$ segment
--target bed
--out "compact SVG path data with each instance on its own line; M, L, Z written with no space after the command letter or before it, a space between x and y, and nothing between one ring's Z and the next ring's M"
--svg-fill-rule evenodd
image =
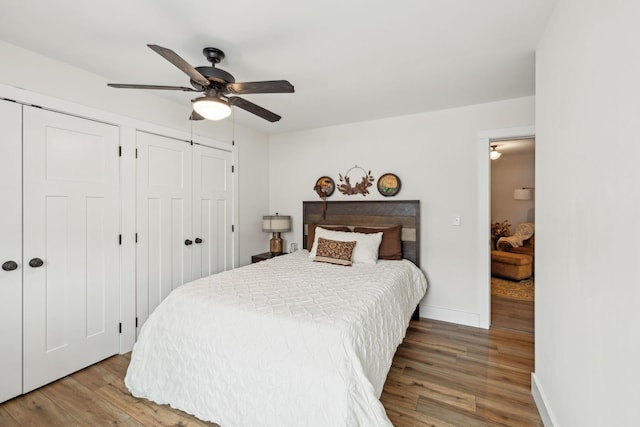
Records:
M398 202L365 202L328 203L325 219L319 202L305 202L303 209L305 236L302 250L188 283L173 291L155 310L143 327L133 352L125 383L133 395L171 406L222 426L392 426L379 399L395 351L403 338L414 309L426 292L426 279L417 267L419 211L419 202L411 202L414 212L408 214ZM411 260L380 260L375 264L355 263L349 267L312 261L307 250L306 235L310 224L385 227L406 224L402 245Z

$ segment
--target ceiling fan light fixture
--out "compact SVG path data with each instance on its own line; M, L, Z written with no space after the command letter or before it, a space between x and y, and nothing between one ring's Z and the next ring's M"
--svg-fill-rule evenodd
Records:
M501 157L502 153L501 153L496 150L497 146L495 145L491 145L490 158L492 160L496 160Z
M215 97L201 97L193 100L193 107L194 111L206 119L211 120L223 120L231 114L231 107L225 101Z

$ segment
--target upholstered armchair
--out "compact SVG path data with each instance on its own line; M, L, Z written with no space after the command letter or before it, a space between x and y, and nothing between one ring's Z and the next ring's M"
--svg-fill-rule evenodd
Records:
M500 238L497 243L497 249L501 251L517 253L534 256L535 246L534 223L523 223L517 226L515 233L512 236Z
M516 229L515 233L511 236L500 238L496 244L498 251L491 251L491 263L492 275L518 281L529 278L533 275L534 265L534 253L535 249L534 234L534 223L521 223Z

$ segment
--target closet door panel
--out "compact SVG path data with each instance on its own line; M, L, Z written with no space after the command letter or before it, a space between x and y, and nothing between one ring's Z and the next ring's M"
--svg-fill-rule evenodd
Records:
M186 240L194 241L191 235L192 189L191 181L192 165L191 146L186 142L143 132L138 132L136 138L138 156L137 163L137 224L138 242L136 250L137 280L137 306L138 326L142 326L148 316L171 291L192 278L192 260L193 244L185 245Z
M118 353L119 297L119 159L118 154L119 130L114 126L30 107L24 107L23 167L24 171L24 321L24 393Z
M194 276L203 277L233 268L233 260L232 211L233 207L232 198L232 153L224 150L194 144L193 151L194 161L193 174L194 190L194 236L202 241L196 244L194 256Z
M7 101L0 101L0 193L3 201L0 210L0 262L4 267L0 272L0 343L0 403L22 393L22 222L22 147L21 125L22 117L22 108L20 104Z

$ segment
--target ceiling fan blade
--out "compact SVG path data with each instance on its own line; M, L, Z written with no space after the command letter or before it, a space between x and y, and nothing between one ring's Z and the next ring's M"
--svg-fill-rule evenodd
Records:
M192 88L179 86L173 86L153 85L131 84L123 84L109 83L108 86L116 88L142 89L172 90L189 91L198 92Z
M251 102L239 97L231 97L227 100L230 104L238 107L256 115L270 122L275 122L280 120L282 117L257 105Z
M147 46L166 59L190 77L194 81L203 86L209 86L210 83L208 79L206 78L192 66L188 63L172 50L156 45L148 44Z
M294 93L294 86L289 82L285 80L277 80L275 81L242 82L236 83L230 83L226 85L227 93L238 94L248 94L271 93Z
M192 111L189 117L189 120L197 121L198 120L204 120L204 117L199 114L195 111Z

